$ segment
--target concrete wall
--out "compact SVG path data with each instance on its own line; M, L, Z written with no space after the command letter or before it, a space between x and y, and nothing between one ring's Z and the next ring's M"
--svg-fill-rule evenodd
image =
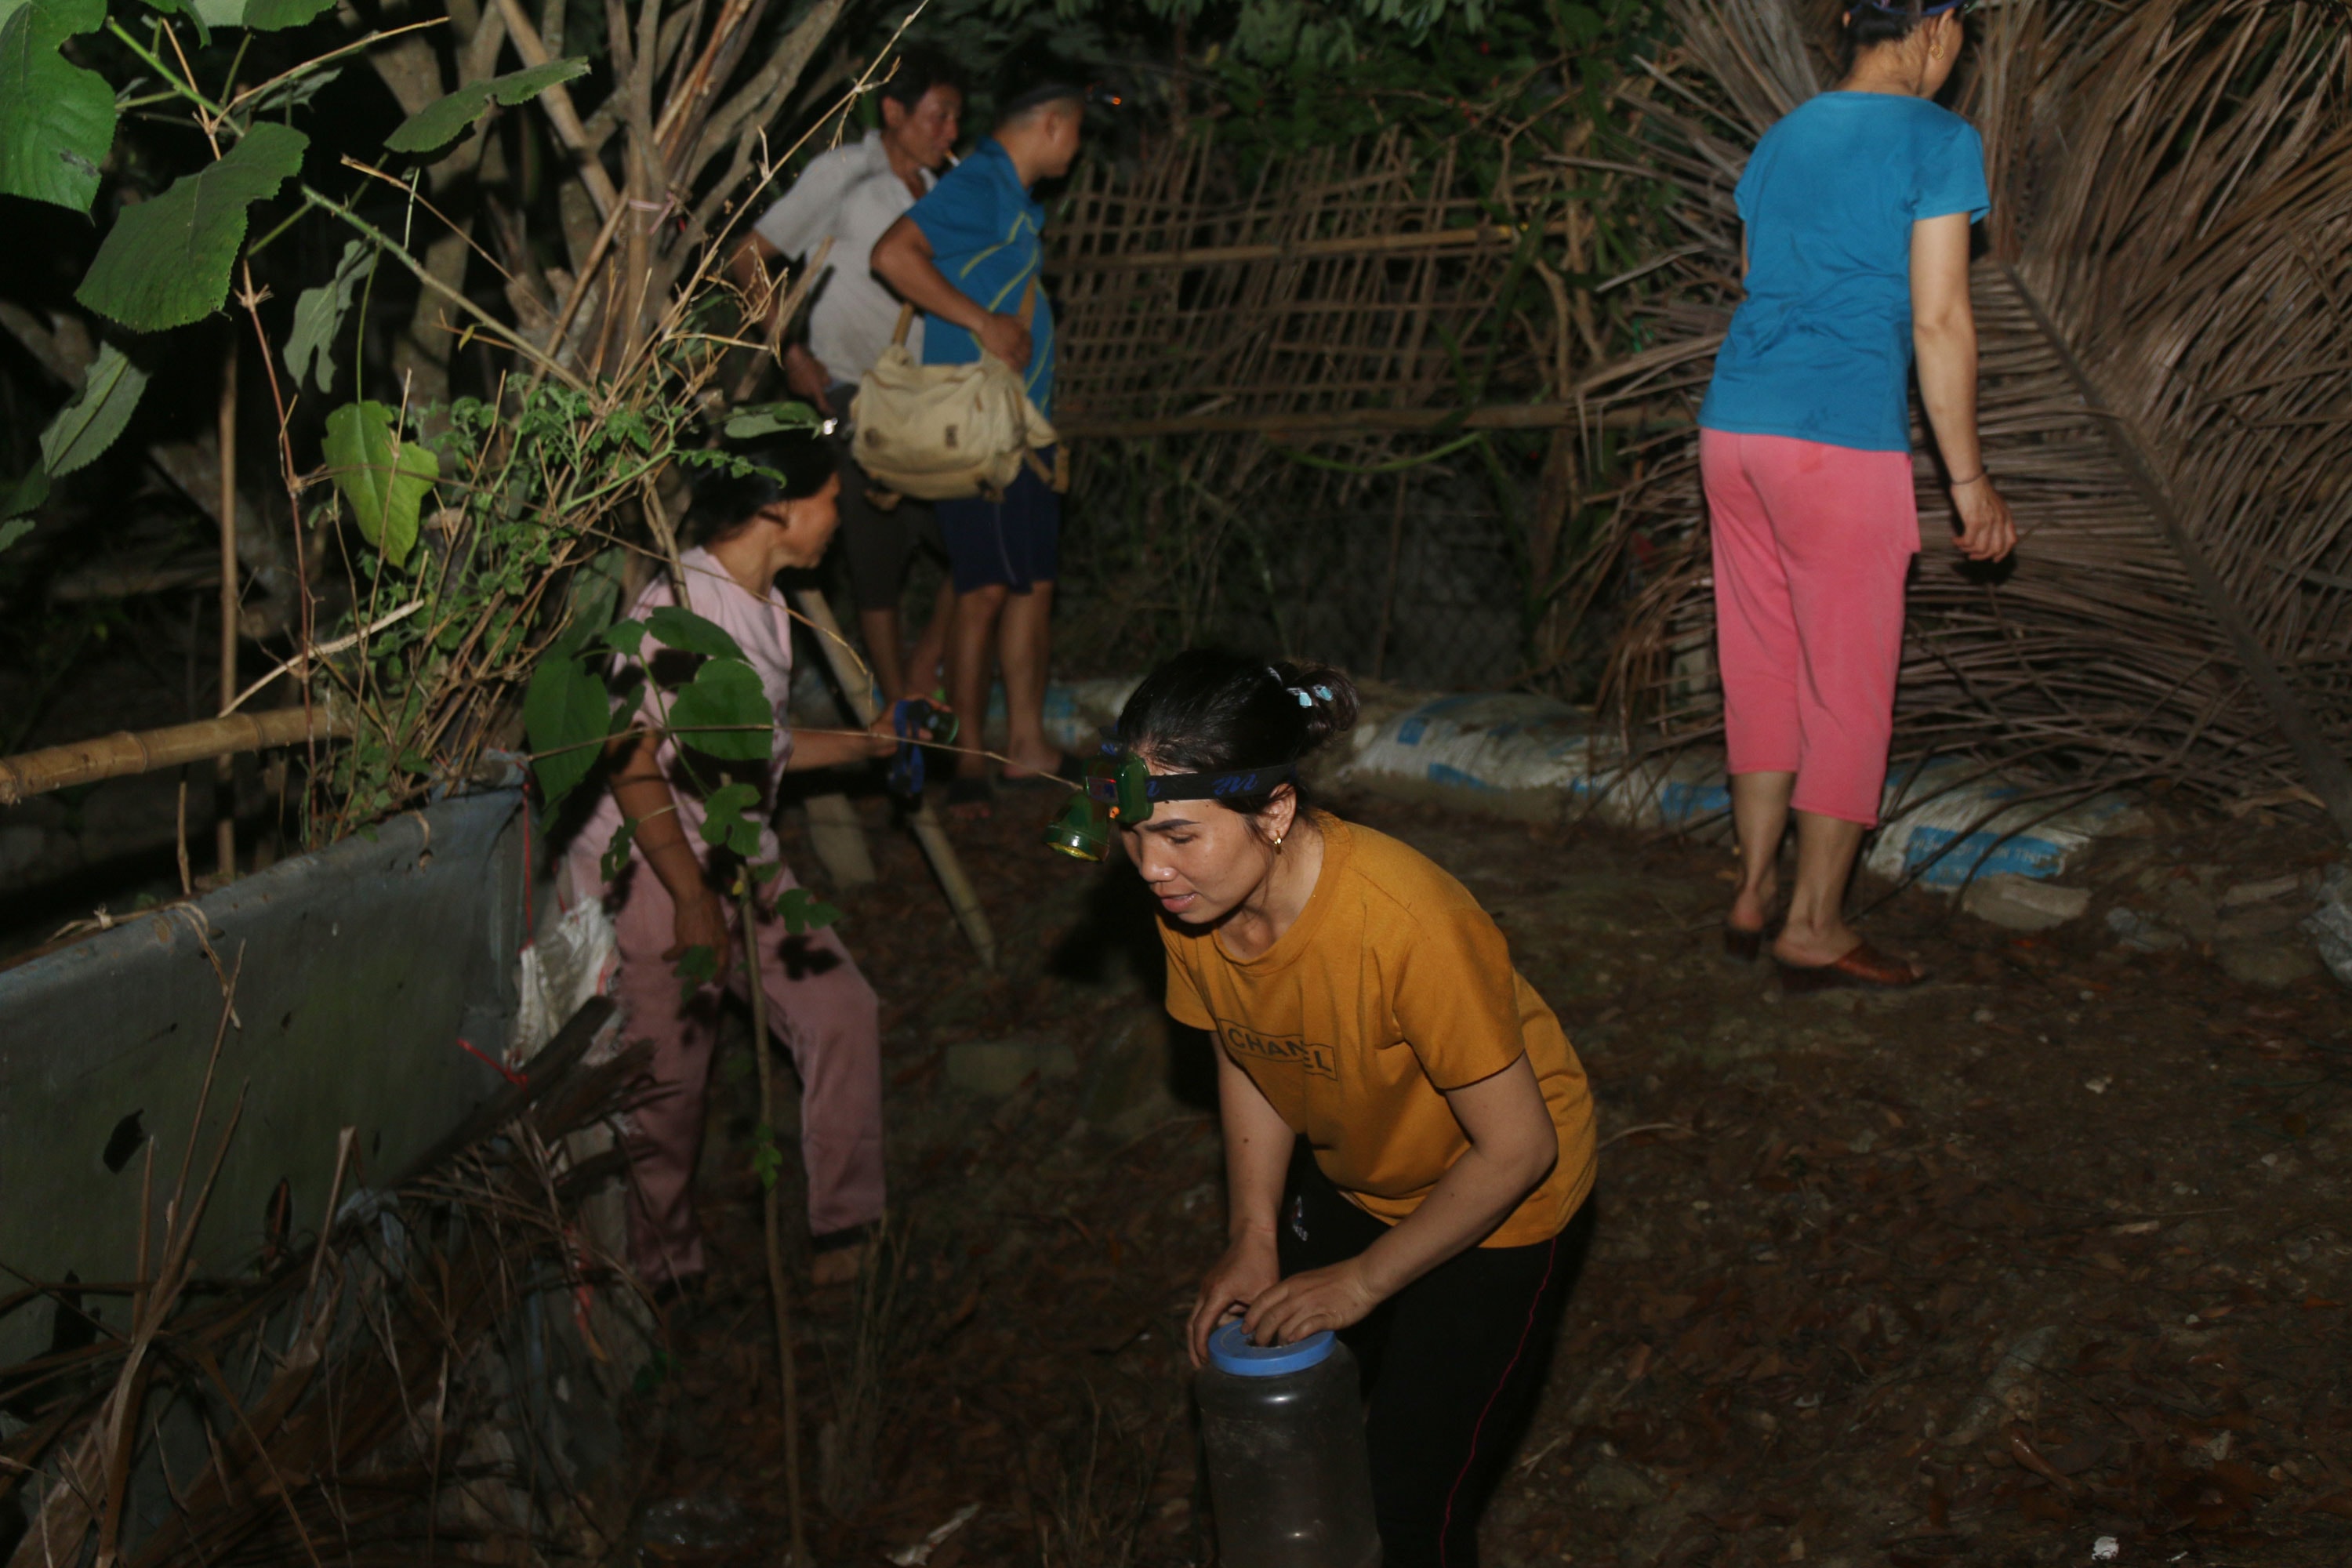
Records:
M461 1036L493 1058L503 1048L514 1010L514 959L523 931L524 826L517 791L450 801L247 879L198 903L223 967L243 966L204 1131L196 1136L193 1191L242 1091L245 1108L198 1237L199 1274L228 1278L251 1266L264 1240L267 1207L281 1178L289 1185L294 1234L311 1237L322 1221L340 1128L358 1128L360 1165L344 1188L384 1184L501 1084L498 1073L457 1045ZM154 1145L156 1226L184 1154L222 1005L222 988L185 913L146 917L0 974L0 1296L30 1280L129 1281L135 1273L141 1173L150 1138ZM56 1310L43 1300L0 1318L0 1369L46 1352ZM102 1321L123 1323L128 1301L121 1297L90 1299Z

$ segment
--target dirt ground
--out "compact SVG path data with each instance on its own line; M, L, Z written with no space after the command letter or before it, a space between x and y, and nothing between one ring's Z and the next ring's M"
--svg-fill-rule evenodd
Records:
M2301 885L2331 853L2316 830L2275 821L2157 820L2070 879L2097 889L2087 917L2031 937L1983 923L1937 894L1903 892L1870 917L1872 935L1931 964L1934 981L1905 995L1782 997L1766 969L1729 965L1714 935L1728 870L1723 849L1597 829L1540 829L1351 799L1346 813L1418 846L1460 876L1503 923L1521 969L1559 1011L1594 1080L1604 1135L1597 1241L1558 1342L1543 1405L1483 1530L1488 1564L2339 1564L2352 1559L2352 1412L2344 1345L2352 1254L2342 1179L2352 1127L2352 1014L2291 929ZM1213 1562L1178 1333L1198 1273L1220 1249L1223 1201L1203 1041L1171 1037L1158 1004L1151 920L1123 865L1089 869L1035 847L1053 799L1030 793L958 837L998 926L1004 972L977 973L908 840L867 803L882 882L841 894L844 934L884 998L896 1247L876 1281L803 1301L803 1470L819 1562L912 1562L927 1535L961 1516L929 1563L1157 1565ZM739 1039L722 1058L701 1189L719 1271L647 1402L654 1451L633 1548L637 1562L771 1563L782 1539L783 1433L749 1166L754 1065Z

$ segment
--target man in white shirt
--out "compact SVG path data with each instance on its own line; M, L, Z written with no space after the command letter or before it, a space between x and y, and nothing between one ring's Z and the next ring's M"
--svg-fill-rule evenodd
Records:
M751 287L753 261L807 260L830 237L826 267L809 311L807 342L784 348L785 378L790 392L832 416L845 416L856 385L891 340L901 302L870 270L873 244L929 188L957 141L964 96L960 70L935 49L919 46L903 50L889 79L879 90L882 127L814 159L780 199L763 213L731 258L738 281ZM929 506L908 500L884 512L866 501L867 479L848 459L845 434L839 448L843 477L840 531L868 655L886 697L922 695L936 683L953 595L947 585L911 658L901 662L898 605L908 566L921 543L945 555ZM908 349L920 359L922 324L919 314L909 331Z

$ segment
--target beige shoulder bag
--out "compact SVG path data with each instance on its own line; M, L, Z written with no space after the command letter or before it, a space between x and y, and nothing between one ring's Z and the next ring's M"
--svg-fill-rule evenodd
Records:
M1017 372L984 350L976 362L950 365L919 365L906 347L915 307L904 305L890 343L863 379L851 405L852 455L873 481L900 495L932 500L1002 494L1025 464L1057 490L1066 489L1066 462L1058 460L1050 471L1035 453L1059 444L1052 425L1029 397ZM1025 327L1034 317L1037 279L1032 276L1019 313Z

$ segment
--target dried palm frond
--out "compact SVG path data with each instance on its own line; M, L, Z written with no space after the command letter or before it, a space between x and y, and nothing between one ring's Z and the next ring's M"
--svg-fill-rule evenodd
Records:
M1986 12L1959 105L1985 132L1993 192L1990 252L1974 268L1986 458L2017 510L2024 541L2014 568L1987 574L1961 566L1947 545L1950 510L1935 465L1918 461L1924 552L1914 584L1897 721L1897 755L1958 751L2035 763L2091 786L2130 779L2180 785L2216 801L2307 787L2352 835L2352 31L2332 0L2156 0L2123 8L2084 0L2013 0ZM1658 157L1687 191L1683 220L1706 251L1679 263L1685 284L1655 364L1629 367L1598 393L1696 398L1734 300L1738 228L1728 194L1755 136L1823 83L1825 53L1795 0L1675 0L1684 48L1653 72ZM1696 738L1718 725L1703 510L1692 439L1676 443L1625 497L1618 536L1661 546L1613 658L1608 695L1622 723L1646 743Z

